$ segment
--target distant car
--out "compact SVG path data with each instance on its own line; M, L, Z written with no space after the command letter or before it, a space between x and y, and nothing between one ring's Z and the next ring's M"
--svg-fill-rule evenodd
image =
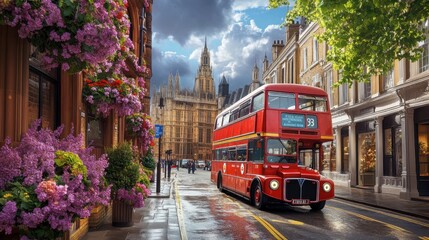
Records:
M187 168L187 163L192 159L182 159L180 165L180 167L185 168Z
M204 168L205 166L205 161L203 160L197 160L196 165L196 167L200 168Z

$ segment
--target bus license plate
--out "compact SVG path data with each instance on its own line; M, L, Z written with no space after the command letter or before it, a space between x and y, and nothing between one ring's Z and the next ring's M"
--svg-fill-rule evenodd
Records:
M296 205L300 205L309 204L309 200L307 199L293 199L292 202L292 204Z

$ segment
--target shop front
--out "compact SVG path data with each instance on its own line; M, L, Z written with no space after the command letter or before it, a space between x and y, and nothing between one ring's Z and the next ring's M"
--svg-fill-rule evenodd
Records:
M414 113L415 128L416 138L416 165L417 187L420 196L429 196L429 107L421 107L423 108L416 109Z
M375 177L376 155L376 147L375 136L374 121L356 123L357 143L357 167L358 185L360 186L371 187L375 185Z

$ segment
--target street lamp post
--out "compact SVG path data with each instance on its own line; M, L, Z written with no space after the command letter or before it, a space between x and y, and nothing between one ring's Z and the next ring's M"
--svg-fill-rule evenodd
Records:
M161 176L160 178L161 172L161 152L162 134L159 138L159 151L157 166L156 184L156 193L160 193L160 186ZM159 109L160 107L161 111L164 106L164 100L161 95L159 105Z

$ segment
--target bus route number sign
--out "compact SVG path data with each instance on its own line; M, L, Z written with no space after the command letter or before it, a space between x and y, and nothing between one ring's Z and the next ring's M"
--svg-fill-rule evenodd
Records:
M312 115L308 115L306 116L302 114L296 114L282 113L282 117L281 121L282 127L301 128L306 128L304 127L311 128L317 128L318 126L317 116Z

